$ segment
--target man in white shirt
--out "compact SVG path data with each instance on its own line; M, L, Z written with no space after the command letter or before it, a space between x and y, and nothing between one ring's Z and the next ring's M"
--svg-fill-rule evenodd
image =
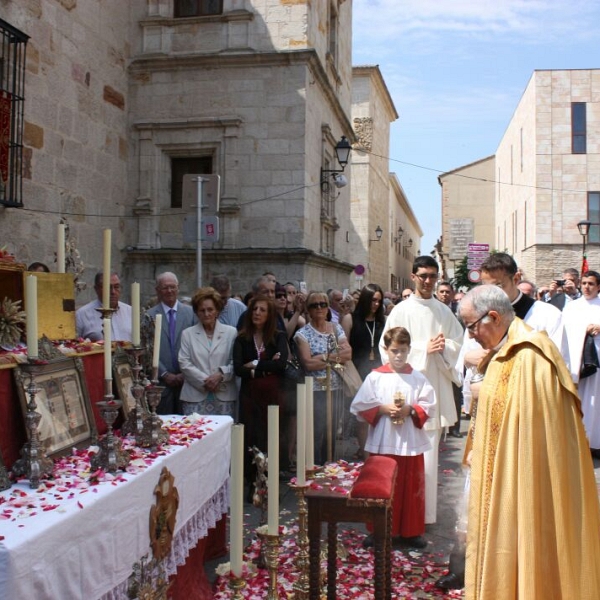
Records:
M88 339L92 341L104 340L102 314L98 309L102 309L103 281L103 272L97 272L94 281L94 289L98 298L83 306L76 311L76 331L79 338ZM110 279L110 308L115 310L111 317L111 333L112 341L132 341L132 313L131 306L119 301L122 289L119 276L112 272Z
M437 262L430 256L420 256L415 259L411 277L415 286L415 293L395 306L387 319L383 333L394 327L403 326L409 331L412 341L408 362L417 370L427 377L435 391L437 399L437 412L431 415L424 427L429 437L432 448L424 453L425 467L425 490L426 494L425 523L435 523L437 518L437 496L438 448L441 428L452 426L458 419L451 382L460 383L455 368L463 337L463 329L449 307L437 300L433 293L439 276L439 268ZM379 347L383 364L388 362L382 335Z
M332 289L328 291L329 305L330 303L331 322L335 323L339 323L342 316L343 316L344 312L343 308L341 304L343 300L343 295L342 291L336 289Z

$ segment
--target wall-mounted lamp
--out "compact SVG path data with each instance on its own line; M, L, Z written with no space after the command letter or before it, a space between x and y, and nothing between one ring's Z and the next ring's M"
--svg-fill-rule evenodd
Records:
M413 244L413 242L412 238L409 238L409 239L406 244L405 247L411 248Z
M378 242L381 240L383 232L382 228L378 225L375 230L376 238L377 239L369 239L369 244L373 242Z
M403 228L400 226L399 226L397 234L394 238L393 243L395 244L400 242L403 234L404 232Z
M335 152L337 161L341 168L339 169L325 169L321 168L321 177L320 181L322 191L326 191L329 185L329 176L332 176L334 184L338 189L346 186L348 182L346 177L344 175L340 175L344 170L348 163L351 150L351 146L346 137L342 136L340 140L335 147Z

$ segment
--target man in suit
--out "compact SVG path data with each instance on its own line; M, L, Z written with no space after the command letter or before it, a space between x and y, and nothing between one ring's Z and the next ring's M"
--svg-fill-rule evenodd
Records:
M158 414L180 414L179 398L184 381L177 358L180 347L182 331L196 323L197 319L190 306L182 304L178 299L179 288L177 276L171 272L166 272L159 275L156 279L156 292L158 303L145 314L154 321L157 314L163 314L159 361L159 380L165 387L157 410Z

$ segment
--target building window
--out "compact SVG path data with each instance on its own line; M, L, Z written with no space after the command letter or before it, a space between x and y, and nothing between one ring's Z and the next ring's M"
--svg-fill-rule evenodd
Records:
M338 23L338 15L335 8L333 4L331 4L329 13L328 42L328 52L332 61L333 61L334 65L337 63Z
M174 5L174 17L179 18L201 16L218 15L223 13L223 4L222 0L175 0Z
M22 207L23 201L22 181L23 173L23 142L25 69L26 47L29 37L4 21L0 18L0 205Z
M588 192L588 219L592 224L589 231L588 238L588 243L600 243L600 192Z
M201 175L213 173L212 157L206 156L204 157L173 157L171 160L171 208L182 208L182 203L183 181L184 175L193 174L199 174Z
M572 154L586 154L586 103L576 102L571 105L572 137Z

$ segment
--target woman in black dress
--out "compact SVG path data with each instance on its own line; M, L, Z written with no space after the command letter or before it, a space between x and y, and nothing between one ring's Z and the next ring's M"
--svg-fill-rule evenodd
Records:
M382 288L376 284L370 283L363 287L353 313L346 314L343 318L341 324L351 345L353 361L363 381L372 369L379 368L382 364L378 347L385 323ZM368 424L357 422L357 437L359 445L359 449L355 455L356 459L364 459L364 446L368 429Z

